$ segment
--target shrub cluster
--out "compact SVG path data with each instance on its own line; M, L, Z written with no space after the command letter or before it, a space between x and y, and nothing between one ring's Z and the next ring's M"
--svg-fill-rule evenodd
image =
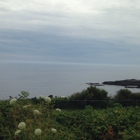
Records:
M0 104L0 139L3 140L28 140L26 139L33 140L50 140L55 139L60 140L69 138L70 139L74 138L73 137L73 136L70 132L55 121L56 117L62 111L58 108L54 109L54 104L51 99L52 98L47 97L46 96L42 102L42 98L37 98L37 99L39 103L36 104L31 102L33 101L28 99L22 98L24 99L18 99L14 98L9 101L1 101ZM69 136L67 135L70 134Z
M75 139L78 140L132 140L136 140L140 139L140 133L139 135L140 129L140 121L139 123L140 117L140 108L138 107L129 107L125 108L118 104L115 104L114 108L110 108L97 110L92 108L93 107L87 106L84 110L64 111L66 112L57 116L56 121L64 126L69 128L69 130L75 134L77 138Z
M3 140L28 140L26 139L33 140L120 140L129 140L136 139L136 140L140 139L140 107L136 106L137 107L124 107L119 104L115 104L113 108L99 109L94 109L90 106L86 106L86 108L81 110L70 110L68 109L62 110L59 108L54 108L54 104L52 100L47 96L43 101L41 96L36 99L40 102L36 104L30 100L26 99L12 99L9 101L0 101L0 139Z
M97 88L93 86L88 87L86 90L84 90L81 92L76 93L71 95L69 98L71 100L104 100L108 99L107 94L107 92L105 90Z
M132 93L130 90L126 89L119 89L121 90L117 91L117 93L114 97L115 100L140 100L140 93Z
M107 100L111 99L120 100L140 100L140 93L132 93L130 90L126 89L121 89L118 91L117 92L113 98L110 97L106 94L108 94L107 91L103 90L105 89L100 89L94 86L91 86L87 88L87 89L80 92L75 93L70 96L69 99L70 100Z
M132 93L130 90L126 89L120 89L113 98L108 96L106 91L93 86L90 86L85 90L73 94L67 98L58 98L54 99L56 108L57 107L64 108L75 108L80 109L84 108L88 105L89 105L95 108L103 108L112 107L114 103L119 103L124 106L135 106L140 105L140 93Z

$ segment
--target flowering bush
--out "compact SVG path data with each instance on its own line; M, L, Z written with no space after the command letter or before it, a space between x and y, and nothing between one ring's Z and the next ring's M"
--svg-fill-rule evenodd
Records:
M9 101L4 101L0 102L0 123L1 121L0 130L0 139L6 140L9 139L21 140L25 140L29 139L32 140L36 139L35 135L36 136L38 136L37 139L41 140L52 139L62 140L71 139L75 139L75 137L72 133L74 132L68 132L70 131L64 129L63 127L61 130L61 125L56 122L55 119L56 115L58 114L54 108L53 103L51 103L51 99L50 97L46 97L46 100L47 104L44 102L39 102L36 104L33 103L32 100L28 99L20 99L18 100L18 104L16 104L13 106L10 105ZM60 128L58 133L56 129L52 127ZM34 117L34 114L39 115L41 115L38 117L39 116ZM18 128L19 130L16 129ZM49 129L52 128L54 129ZM43 129L43 134L42 132ZM15 134L15 138L14 136Z
M40 95L36 98L39 99L43 99L45 98L41 95Z
M55 110L59 112L61 112L61 109L57 108Z
M52 102L51 101L51 98L47 96L47 97L44 98L44 100L48 103Z
M122 140L133 140L131 139L140 140L140 106L133 107L129 107L125 108L119 104L114 104L113 108L99 109L94 109L90 106L86 106L85 109L78 110L64 109L62 113L58 113L62 110L58 108L54 109L53 103L49 104L42 102L35 104L30 101L32 100L24 99L18 100L18 105L17 102L14 106L10 106L9 101L0 101L0 139L7 140L36 140L34 139L43 140L72 140ZM34 117L34 114L38 115L41 111L41 115L39 117L37 116ZM51 101L47 96L46 101ZM27 109L23 109L27 107L29 105L31 106Z
M36 136L37 134L37 136L41 135L42 132L41 129L38 128L38 130L37 128L34 132Z
M10 105L13 105L17 100L18 99L14 98L10 100Z
M21 133L21 130L17 130L15 133L16 137L17 136Z
M25 129L26 125L24 122L20 122L18 125L18 128L21 130Z
M24 105L23 108L26 109L32 105Z
M57 133L57 130L55 128L51 128L51 132L53 133Z
M38 110L34 110L33 113L35 115L40 115L41 114Z

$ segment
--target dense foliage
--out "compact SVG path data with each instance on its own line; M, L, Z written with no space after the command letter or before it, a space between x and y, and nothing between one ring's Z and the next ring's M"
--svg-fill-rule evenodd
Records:
M30 100L26 99L18 99L16 102L16 99L12 99L9 101L0 101L0 123L1 121L0 128L0 139L3 140L51 140L55 139L59 140L66 139L72 139L75 135L71 132L69 132L67 127L64 127L60 124L55 121L57 114L58 116L61 110L59 109L55 110L53 107L55 103L51 102L50 103L51 99L46 97L44 101L38 99L39 103L35 103Z
M95 86L91 86L89 87L85 90L84 90L81 92L76 93L71 95L69 98L71 100L105 100L109 98L108 96L107 98L107 92L105 90L97 88Z
M85 110L79 110L75 111L67 112L64 113L59 115L56 120L57 121L65 126L69 127L69 131L70 130L76 134L77 138L77 140L83 140L81 139L90 140L127 140L140 139L140 133L139 135L140 129L140 111L139 113L140 109L139 107L133 107L125 108L118 104L117 104L113 107L115 108L111 108L100 110L96 110L92 108L88 105Z
M73 94L69 97L63 98L57 98L43 97L41 96L30 99L28 97L30 93L23 91L19 94L19 98L12 98L6 101L0 101L0 139L3 140L52 140L131 140L135 139L136 140L140 139L140 109L138 100L140 99L140 93L133 93L126 89L122 89L117 92L113 99L107 96L107 91L103 90L91 86L81 92ZM130 102L134 100L136 102Z
M113 98L108 96L106 91L102 89L100 89L94 86L91 86L86 89L80 92L75 93L68 97L64 98L56 98L54 99L55 103L55 107L59 107L64 109L65 108L71 108L76 109L74 108L80 109L85 108L85 106L89 105L95 108L103 108L112 107L114 103L119 103L124 106L135 106L140 105L140 93L132 93L130 90L126 89L120 89Z
M119 104L115 104L113 108L99 109L94 109L90 106L88 106L82 110L70 110L66 109L66 110L59 109L54 108L54 102L52 102L50 98L46 97L42 102L42 97L38 98L37 97L38 103L32 102L32 100L22 99L17 99L19 100L14 99L9 101L1 101L0 104L0 139L3 140L44 140L131 140L135 139L136 140L140 139L140 107L136 106L137 107L123 107Z
M126 100L130 99L132 94L130 90L126 89L120 89L115 96L114 99L119 100Z
M114 97L112 97L108 96L108 94L106 90L102 89L100 89L94 86L91 86L86 89L80 92L75 93L70 96L69 99L70 100L107 100L111 99L118 100L140 100L140 93L132 93L130 90L126 89L122 89L118 90L116 94L115 93Z
M114 97L115 100L140 100L140 93L132 93L130 90L126 89L119 89L121 90L117 91L116 95Z

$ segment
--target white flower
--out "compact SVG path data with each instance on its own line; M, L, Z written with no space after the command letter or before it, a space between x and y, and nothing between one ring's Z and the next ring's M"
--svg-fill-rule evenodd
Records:
M18 124L18 127L20 130L25 129L26 125L24 122L22 122Z
M51 98L47 96L47 97L44 98L44 100L48 103L52 102L51 101Z
M20 134L18 133L21 133L21 130L17 130L15 133L16 136Z
M40 115L41 113L37 110L35 110L33 111L34 115Z
M38 128L38 130L37 128L34 132L36 136L37 134L37 136L41 135L42 132L41 129Z
M54 133L58 132L57 131L55 128L51 128L51 132Z
M42 99L45 98L41 95L40 95L36 98L38 99Z
M24 108L25 109L31 106L32 105L26 105L22 107Z
M22 107L24 108L25 109L29 106L26 105Z
M17 100L18 99L14 98L10 100L10 105L14 104Z
M61 112L61 109L57 108L55 110L59 112Z

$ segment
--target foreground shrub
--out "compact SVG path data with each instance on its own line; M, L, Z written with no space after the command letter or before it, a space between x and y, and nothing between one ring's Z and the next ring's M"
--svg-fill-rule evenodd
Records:
M118 139L127 140L132 140L133 137L137 139L140 139L139 130L140 132L140 122L139 124L140 116L140 108L138 107L133 107L125 108L118 104L116 104L114 108L110 108L101 110L96 110L89 106L85 110L67 111L65 113L61 114L57 117L56 121L65 126L69 127L70 130L77 136L77 140L84 140L82 139L89 140L120 140Z
M81 110L71 110L65 109L65 110L58 108L54 108L53 103L41 102L36 104L32 104L31 100L22 100L17 100L14 104L10 105L9 101L4 101L0 102L0 139L3 140L62 140L129 140L136 139L136 140L140 139L140 107L127 107L125 108L119 104L115 104L113 108L99 109L94 109L90 106L86 106L86 108Z
M62 140L64 137L64 140L68 138L69 139L75 139L75 138L74 134L67 129L62 126L55 121L55 115L61 113L59 109L55 110L53 107L53 104L51 104L50 100L46 102L40 102L40 104L32 104L31 100L20 99L15 102L11 105L9 101L4 101L0 102L0 123L1 121L0 128L0 139L3 140L28 140L26 139L34 140L38 139L43 140L50 140L55 139Z

